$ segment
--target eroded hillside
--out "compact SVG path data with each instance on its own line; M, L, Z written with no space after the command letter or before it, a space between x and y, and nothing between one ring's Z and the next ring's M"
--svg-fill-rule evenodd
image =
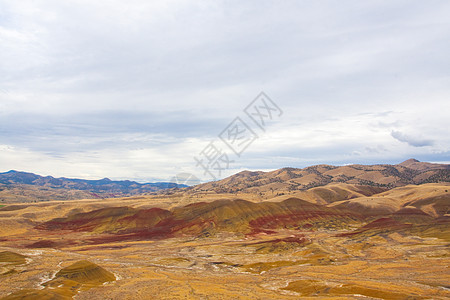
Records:
M449 260L450 224L448 213L450 201L448 184L409 185L388 190L347 184L333 184L300 192L306 199L278 197L271 201L237 199L234 194L228 194L229 198L195 202L191 197L178 198L174 196L72 201L8 205L0 208L0 295L6 299L46 298L69 299L76 294L76 299L147 299L151 297L162 299L283 299L311 297L357 299L445 299L450 298L448 264Z

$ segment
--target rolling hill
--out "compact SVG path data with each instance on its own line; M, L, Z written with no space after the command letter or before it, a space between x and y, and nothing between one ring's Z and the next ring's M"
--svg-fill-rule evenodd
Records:
M221 180L198 185L185 189L189 193L236 193L240 192L257 193L274 197L283 193L288 194L297 191L307 190L314 187L324 186L333 183L340 183L389 189L410 184L436 183L439 182L450 182L450 165L421 162L414 159L410 159L402 163L395 165L353 165L341 166L321 165L311 166L303 169L291 168L284 168L270 172L254 171L244 171Z
M167 210L158 208L144 209L135 209L128 207L117 207L105 208L84 213L76 213L64 218L54 219L38 225L36 229L55 231L63 230L91 232L96 234L105 233L115 235L106 241L114 240L145 239L158 239L184 235L209 235L223 231L247 234L251 234L263 232L271 232L271 229L284 228L340 228L345 227L361 219L360 214L337 208L330 208L294 198L278 202L269 202L255 203L243 200L219 200L211 202L201 202Z
M358 299L366 298L387 299L449 299L448 266L450 234L450 184L446 178L447 166L408 161L399 165L324 167L297 169L283 169L271 172L242 172L223 180L189 188L173 189L158 193L111 199L88 199L73 201L54 201L0 205L0 298L5 299L97 299L146 299L150 296L160 299L241 299L243 294L249 299L289 299L307 297ZM294 185L304 178L327 178L322 186ZM242 190L225 192L238 184ZM348 176L347 183L333 179ZM383 184L388 178L393 184Z
M335 202L329 205L331 207L348 209L354 211L359 211L367 215L373 215L390 214L405 208L411 208L418 209L433 217L443 216L449 214L450 210L450 184L425 184L421 185L410 185L396 188L372 196L360 197Z

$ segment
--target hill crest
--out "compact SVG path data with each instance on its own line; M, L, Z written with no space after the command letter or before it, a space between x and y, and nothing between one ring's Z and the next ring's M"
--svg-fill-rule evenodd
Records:
M78 179L61 177L62 178L56 178L52 176L41 176L33 173L11 170L0 174L0 200L5 200L14 199L14 202L21 201L28 201L49 199L56 200L71 200L87 198L104 198L130 196L140 194L156 192L163 189L188 187L186 185L168 182L140 183L128 180L116 181L106 178L95 180Z
M450 165L421 162L414 159L410 159L399 164L393 165L386 164L364 165L357 164L341 166L335 166L323 164L311 166L304 168L283 168L269 172L257 171L243 171L221 180L201 184L183 189L189 194L212 192L217 193L237 193L242 192L259 194L272 197L297 191L304 191L312 188L341 183L354 185L367 186L389 189L410 184L420 184L429 183L450 182Z

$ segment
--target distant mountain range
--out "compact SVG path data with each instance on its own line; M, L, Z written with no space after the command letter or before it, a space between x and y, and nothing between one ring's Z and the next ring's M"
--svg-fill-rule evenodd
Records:
M255 171L244 171L218 181L205 183L184 189L188 193L196 194L203 193L258 193L266 198L282 194L289 194L331 184L339 183L371 187L386 190L410 184L420 184L429 183L450 182L450 165L421 162L415 159L409 159L399 164L393 165L386 164L372 165L348 165L344 166L316 165L301 169L295 168L284 168L269 172Z
M64 200L92 198L120 197L155 192L163 189L188 187L185 185L167 182L145 183L142 184L134 181L125 180L123 181L113 181L107 178L99 180L91 180L64 178L55 178L51 176L44 177L36 174L11 170L4 173L0 173L0 200L5 199L27 200L35 198L34 200L43 200L47 199L58 200Z
M367 196L410 184L416 184L450 182L450 165L421 162L415 159L409 159L399 164L393 165L384 164L374 165L348 165L344 166L316 165L301 169L297 168L284 168L269 172L255 171L244 171L218 181L209 182L190 187L174 183L162 182L141 184L134 181L113 181L107 178L96 180L44 177L31 173L12 171L0 174L0 203L58 200L66 200L125 197L146 194L170 195L190 198L198 200L202 198L209 201L218 196L233 194L245 199L262 200L278 198L298 197L322 204L363 196Z

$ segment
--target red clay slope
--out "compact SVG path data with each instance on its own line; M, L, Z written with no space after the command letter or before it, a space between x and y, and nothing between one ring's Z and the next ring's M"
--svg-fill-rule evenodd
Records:
M269 202L257 203L241 200L220 200L209 203L200 202L171 210L167 210L156 208L141 210L126 207L106 208L86 213L78 213L65 218L55 219L37 226L40 230L66 230L113 234L123 239L153 239L184 235L212 234L218 231L240 232L246 234L268 231L269 229L284 228L311 228L316 227L337 228L362 219L358 214L339 209L314 204L298 199L292 198L281 202Z

